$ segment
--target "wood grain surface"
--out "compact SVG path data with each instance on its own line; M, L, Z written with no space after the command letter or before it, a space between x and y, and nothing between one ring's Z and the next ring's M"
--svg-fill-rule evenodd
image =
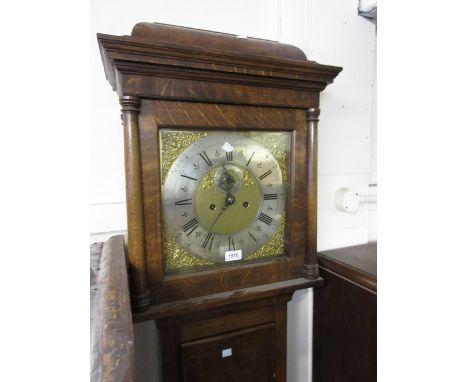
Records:
M268 40L253 38L243 38L230 34L164 24L142 22L135 25L132 31L132 36L171 45L176 44L185 47L189 47L196 46L201 47L208 46L212 49L217 49L225 51L234 51L267 57L297 60L306 60L305 54L297 47Z
M377 378L377 306L376 277L360 269L360 264L367 268L369 263L376 263L376 247L374 243L361 246L343 248L326 252L327 256L319 254L320 273L324 279L324 286L314 291L313 375L314 381L329 382L375 382ZM353 263L352 267L346 263Z
M91 333L90 341L91 349L91 381L113 382L118 381L136 381L135 356L132 315L128 287L127 271L124 247L124 239L121 235L112 237L105 243L96 243L91 246L91 280L90 290L91 294L90 309L91 321L90 325Z
M232 298L226 295L215 297L217 304L206 307L202 301L203 310L193 301L192 308L187 310L187 305L181 304L178 311L171 309L171 315L165 316L163 312L152 312L153 317L158 316L156 323L160 329L163 352L163 375L166 382L191 381L286 381L286 349L287 303L298 286L289 281L284 283L283 287L256 287L242 295ZM232 357L222 357L222 350L231 349ZM303 278L295 283L314 283Z
M373 242L366 244L336 249L322 252L318 254L319 266L346 278L360 286L368 289L373 292L377 293L377 243Z

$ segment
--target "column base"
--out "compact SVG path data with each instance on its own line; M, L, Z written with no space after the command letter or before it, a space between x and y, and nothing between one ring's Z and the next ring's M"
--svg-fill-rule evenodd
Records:
M144 293L136 295L131 295L131 299L132 309L133 312L142 312L148 310L151 305L151 295L148 289Z

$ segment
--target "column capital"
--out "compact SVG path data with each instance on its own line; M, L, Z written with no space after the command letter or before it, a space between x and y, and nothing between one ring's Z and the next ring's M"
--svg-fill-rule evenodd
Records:
M319 122L320 108L311 108L306 110L306 120L309 122Z
M122 106L122 110L121 108L122 113L129 112L134 112L139 113L140 109L141 101L140 97L134 96L125 95L121 97L119 101L121 106Z

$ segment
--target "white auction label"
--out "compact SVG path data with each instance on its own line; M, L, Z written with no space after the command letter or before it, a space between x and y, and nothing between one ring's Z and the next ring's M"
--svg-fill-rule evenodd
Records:
M226 263L228 261L241 260L242 258L242 250L233 250L231 251L226 251L225 254L225 259Z
M222 356L223 358L232 356L232 348L227 348L229 349L223 349L222 352Z
M225 142L223 146L221 147L227 152L232 152L234 148L233 147L229 142Z

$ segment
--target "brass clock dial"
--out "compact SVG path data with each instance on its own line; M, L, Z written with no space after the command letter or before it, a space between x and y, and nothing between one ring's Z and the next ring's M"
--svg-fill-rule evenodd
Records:
M246 259L271 240L280 225L285 212L287 190L281 168L273 153L261 143L242 134L224 132L209 134L193 143L175 159L166 174L163 190L163 202L165 222L175 241L191 255L216 264Z

